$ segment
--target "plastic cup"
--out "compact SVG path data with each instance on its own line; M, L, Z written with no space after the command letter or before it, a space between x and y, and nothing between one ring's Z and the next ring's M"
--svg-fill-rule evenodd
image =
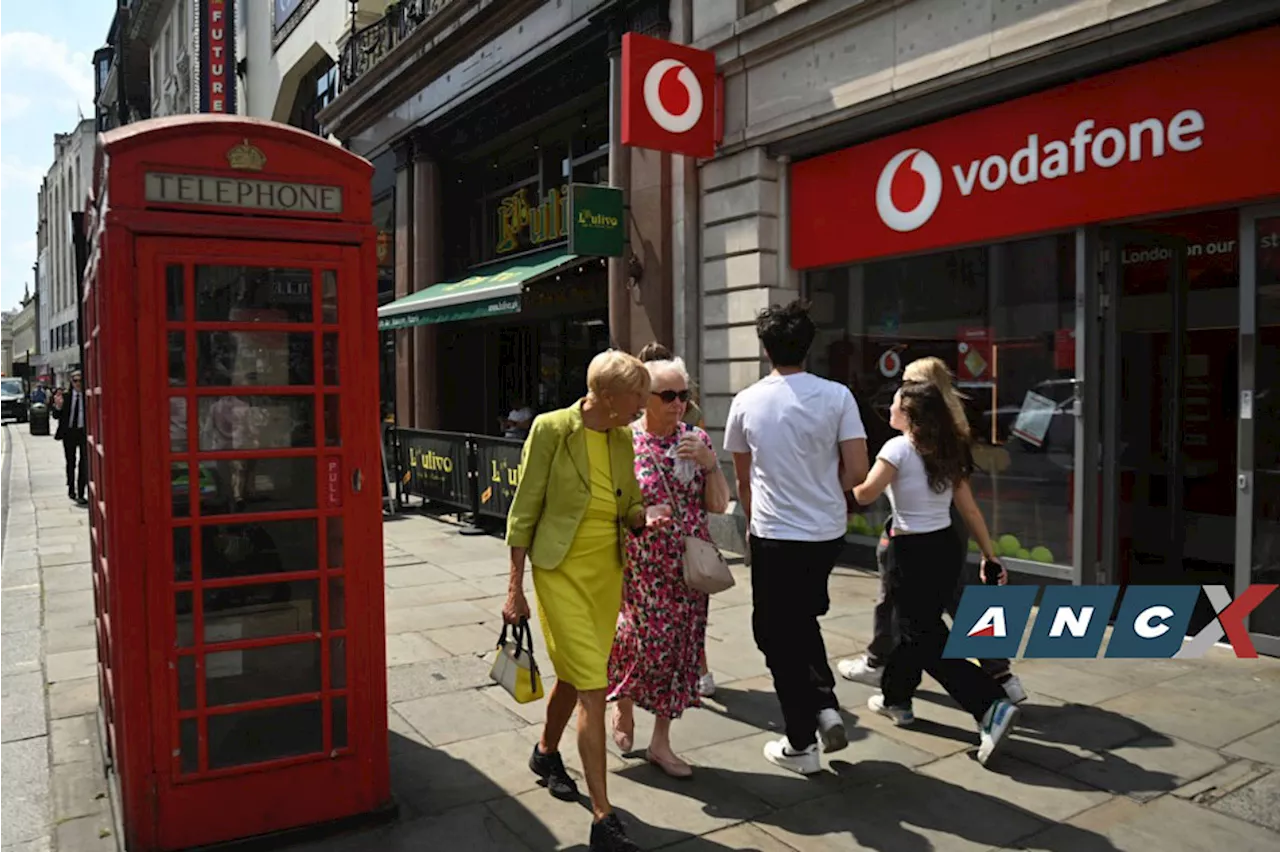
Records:
M647 522L652 523L658 520L672 517L672 511L670 506L661 503L661 505L646 506L646 518Z

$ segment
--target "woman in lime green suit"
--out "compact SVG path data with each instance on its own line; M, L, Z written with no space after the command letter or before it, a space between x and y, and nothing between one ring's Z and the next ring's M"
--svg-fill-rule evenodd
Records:
M558 678L548 700L545 726L529 764L556 798L575 801L579 793L559 754L559 741L576 704L578 743L594 816L590 837L590 850L634 850L606 795L605 711L609 660L621 602L626 535L644 529L647 515L635 476L631 423L645 406L649 393L649 373L637 358L613 349L596 356L587 370L588 395L570 407L536 417L524 446L521 478L508 516L507 543L510 548L510 580L503 620L515 624L531 612L522 587L526 558L533 563L533 580L547 652Z

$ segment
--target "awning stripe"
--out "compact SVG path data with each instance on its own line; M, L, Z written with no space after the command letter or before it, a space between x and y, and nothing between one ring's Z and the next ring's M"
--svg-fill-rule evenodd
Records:
M529 281L557 270L578 260L577 256L563 251L556 251L519 259L500 266L494 265L488 273L482 269L464 279L435 285L380 307L378 311L380 329L394 328L473 318L480 316L519 312L519 295ZM486 309L477 311L469 308L476 303L484 303ZM436 312L442 312L440 318L425 316Z

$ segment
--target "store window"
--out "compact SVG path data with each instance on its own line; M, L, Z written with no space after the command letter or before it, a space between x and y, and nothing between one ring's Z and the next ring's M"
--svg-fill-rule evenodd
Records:
M895 432L888 426L888 410L906 364L918 358L935 355L948 364L964 397L978 469L972 484L990 530L1005 556L1048 563L1071 564L1072 473L1074 465L1075 305L1074 234L1060 235L811 272L805 281L820 331L810 360L813 371L847 385L855 393L866 424L872 456ZM888 502L883 500L855 519L850 533L870 535L887 518Z

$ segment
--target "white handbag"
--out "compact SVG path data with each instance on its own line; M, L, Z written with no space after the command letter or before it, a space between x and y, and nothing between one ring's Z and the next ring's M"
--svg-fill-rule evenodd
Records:
M683 540L684 547L683 564L683 580L689 587L710 595L732 588L736 583L726 560L714 544L698 537L686 535ZM672 504L673 518L683 518L682 508L676 505L676 490L663 460L651 452L655 464L662 475Z
M507 639L507 625L503 626L490 674L490 678L508 692L516 702L523 704L540 699L544 694L543 685L537 665L533 657L532 640L532 631L525 619L513 627L513 642Z

